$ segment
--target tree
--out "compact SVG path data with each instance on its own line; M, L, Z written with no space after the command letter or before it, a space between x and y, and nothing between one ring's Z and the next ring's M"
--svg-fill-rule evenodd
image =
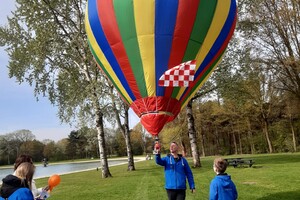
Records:
M286 91L295 95L300 100L300 45L299 36L300 26L299 13L300 7L299 0L261 0L259 1L252 1L251 14L248 19L255 25L256 33L253 37L256 42L252 45L256 47L253 55L262 62L267 64L263 66L274 73L276 80L275 88Z
M289 122L291 133L292 140L292 144L294 152L298 151L297 150L297 146L296 133L296 129L295 125L294 125L297 118L299 118L299 111L300 109L299 104L296 103L299 101L292 99L294 98L288 98L286 101L286 115Z
M140 140L140 144L143 150L143 152L145 155L149 153L152 153L153 149L152 145L153 141L152 137L151 136L144 128L139 122L133 129L132 131L133 133L131 134L135 134L141 138L136 140Z
M290 99L286 99L287 102L296 100L296 104L299 104L300 100L300 47L299 34L300 28L299 11L300 7L299 0L282 0L274 1L263 0L252 3L251 17L248 18L257 30L254 36L254 44L255 52L252 56L259 62L264 64L260 65L269 73L273 74L274 83L273 87L277 90L280 90L282 94L287 93ZM294 127L290 117L290 125L292 134L294 150L295 150L295 134L293 129Z
M68 137L69 142L67 147L67 151L70 156L71 159L80 158L85 158L86 156L85 152L87 144L87 140L84 133L83 132L79 130L80 131L72 131Z
M5 160L2 160L2 157L5 157L7 160L6 164L11 164L11 156L15 149L11 147L13 146L11 145L13 145L10 139L9 135L1 135L0 138L0 144L1 160L3 161Z
M107 93L105 85L106 80L101 74L90 52L87 41L84 26L84 9L87 1L75 0L57 1L41 0L43 1L27 0L19 0L17 9L9 20L8 26L0 28L0 46L7 46L6 50L10 58L9 65L9 76L14 77L21 83L25 81L34 87L35 95L38 99L40 95L48 97L51 103L58 106L58 115L62 122L71 122L74 118L85 119L92 119L93 125L97 130L101 163L102 177L106 178L111 176L108 166L105 145L105 139L103 119L106 115Z
M56 153L56 145L54 141L50 141L52 142L49 142L45 144L43 152L43 156L47 158L49 160L54 158Z
M65 139L60 140L56 143L57 147L57 151L56 158L58 160L62 160L67 159L66 154L67 156L67 147L69 143L69 140L67 138L63 138Z
M33 161L37 162L35 161L41 162L44 157L43 153L44 145L44 144L37 140L33 140L31 141L27 141L22 144L20 148L20 152L23 154L27 154L32 156Z
M132 146L130 138L129 121L128 111L129 109L128 105L124 102L117 102L116 94L114 94L113 86L111 84L110 89L111 87L110 93L112 102L112 106L115 114L116 120L119 130L121 130L123 136L125 140L127 152L128 162L128 166L127 170L130 171L136 170L135 169ZM124 122L122 125L120 116L123 116ZM117 104L119 104L119 109L116 107L118 107Z
M200 156L198 147L197 143L196 132L194 122L194 117L192 111L192 100L190 100L187 105L187 111L188 129L188 133L190 141L191 148L192 152L193 160L194 167L201 167Z

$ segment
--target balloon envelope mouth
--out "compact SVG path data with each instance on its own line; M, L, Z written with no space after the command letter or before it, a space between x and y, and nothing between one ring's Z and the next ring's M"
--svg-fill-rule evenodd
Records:
M148 132L154 136L158 135L159 133L163 128L165 124L173 120L177 116L180 111L181 105L179 101L177 99L160 96L158 97L148 97L140 99L138 99L131 104L131 107L136 114L141 118L141 123Z

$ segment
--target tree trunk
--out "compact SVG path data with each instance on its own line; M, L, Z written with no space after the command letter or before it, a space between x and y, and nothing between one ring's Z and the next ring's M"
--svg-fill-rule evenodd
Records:
M263 131L264 131L267 142L268 143L269 153L273 153L273 149L271 141L269 136L268 127L268 123L266 118L264 118L263 125Z
M128 165L128 171L132 171L135 170L134 160L133 155L132 147L130 137L129 122L128 124L129 119L128 114L128 108L129 107L125 106L125 112L124 127L123 132L126 144L127 149Z
M242 144L241 133L239 132L238 134L239 142L240 154L243 154L243 149Z
M111 84L110 89L110 93L113 104L113 108L116 118L117 124L120 129L125 140L127 152L128 162L128 166L127 170L130 171L131 171L135 170L134 161L133 155L131 142L130 137L129 123L129 119L128 112L129 108L126 103L125 104L122 100L122 108L124 111L124 124L122 125L119 112L117 108L115 98L113 94L113 87Z
M181 141L182 152L182 156L185 157L186 157L187 153L186 154L186 150L187 152L186 147L183 141Z
M297 150L297 146L295 133L294 128L291 117L290 118L290 124L292 135L293 147L295 153Z
M106 150L104 133L103 120L103 113L101 113L100 109L95 109L97 110L96 115L96 126L98 134L98 139L100 158L101 164L102 178L105 178L112 177L112 175L110 173L108 165L107 156Z
M248 132L249 142L250 144L251 154L255 154L256 153L254 144L253 140L253 136L251 126L249 117L247 118Z
M194 119L192 111L192 100L190 100L187 105L187 111L188 129L188 133L190 141L191 147L192 152L193 160L194 167L201 167L201 164L200 159L199 152L197 144L196 135L195 127L194 123Z
M204 129L202 125L201 128L200 132L201 131L200 133L201 137L200 139L202 152L202 156L205 157L206 156L205 147L205 138Z
M237 129L238 142L239 146L239 153L242 154L243 154L243 150L242 143L241 134L240 127L238 124Z
M232 136L233 136L234 148L235 150L234 151L236 155L238 154L238 150L237 145L235 133L233 131Z
M216 147L214 151L214 155L218 155L221 154L221 147L219 139L219 133L217 127L215 126L213 131L215 132L214 136L215 136L216 143Z
M147 155L148 151L147 153L146 140L146 135L145 130L143 126L141 126L141 135L142 139L141 137L142 141L142 145L141 143L144 155Z

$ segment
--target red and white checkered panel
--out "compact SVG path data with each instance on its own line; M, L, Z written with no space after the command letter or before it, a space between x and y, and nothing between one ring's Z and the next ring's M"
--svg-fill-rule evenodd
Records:
M159 86L170 87L188 87L190 83L194 80L194 77L196 65L196 60L191 60L193 61L188 61L172 68L168 70L160 77L159 82Z

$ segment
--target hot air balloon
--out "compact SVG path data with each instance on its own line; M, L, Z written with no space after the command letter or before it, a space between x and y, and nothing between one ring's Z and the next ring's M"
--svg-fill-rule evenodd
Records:
M99 66L113 84L123 99L132 109L140 119L141 123L148 132L157 137L166 123L174 119L203 84L220 61L234 31L237 17L237 9L235 0L89 0L86 11L85 24L88 41L91 51ZM192 72L186 84L165 84L170 82L174 83L174 77L170 80L170 76L166 72L175 74L175 78L180 78L188 71ZM194 69L184 69L192 65Z

